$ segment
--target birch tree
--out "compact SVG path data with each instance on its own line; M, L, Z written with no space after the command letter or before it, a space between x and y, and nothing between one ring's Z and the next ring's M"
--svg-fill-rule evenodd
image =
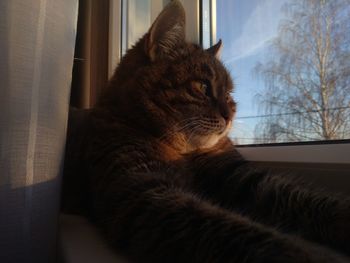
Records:
M292 0L284 6L285 19L280 22L279 32L270 49L270 57L263 63L257 63L254 73L265 82L266 89L256 96L261 110L264 116L254 129L258 142L264 142L268 143L290 141L328 140L350 138L350 0Z

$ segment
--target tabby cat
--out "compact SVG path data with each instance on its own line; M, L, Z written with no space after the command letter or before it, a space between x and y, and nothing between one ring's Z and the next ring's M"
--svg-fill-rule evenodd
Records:
M301 184L297 184L280 175L258 170L242 158L227 135L234 117L236 105L230 95L234 87L231 77L217 57L222 46L221 41L207 50L185 41L185 13L179 1L172 1L164 9L148 31L122 59L111 80L96 106L86 114L81 125L68 137L66 160L66 177L76 175L80 187L68 188L68 192L80 192L79 201L89 217L99 227L113 247L125 255L133 262L290 262L349 262L345 255L350 255L350 201L311 190Z

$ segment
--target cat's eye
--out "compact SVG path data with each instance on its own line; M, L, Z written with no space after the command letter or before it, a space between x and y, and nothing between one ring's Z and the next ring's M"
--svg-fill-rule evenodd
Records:
M208 96L210 91L209 90L210 88L208 83L204 81L192 81L191 86L192 84L192 88L198 91L203 94Z

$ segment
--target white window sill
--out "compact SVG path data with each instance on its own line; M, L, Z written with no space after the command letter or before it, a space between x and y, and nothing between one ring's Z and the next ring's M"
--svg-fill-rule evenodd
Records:
M319 163L350 164L350 142L342 142L311 144L299 144L295 145L291 144L285 145L271 145L237 146L238 151L249 161L266 162L282 162L305 163Z
M100 231L85 218L80 216L65 214L61 214L59 219L60 233L60 244L62 256L62 263L78 263L82 262L87 263L97 263L101 262L108 263L127 263L127 261L115 253L113 249L112 250L99 232Z

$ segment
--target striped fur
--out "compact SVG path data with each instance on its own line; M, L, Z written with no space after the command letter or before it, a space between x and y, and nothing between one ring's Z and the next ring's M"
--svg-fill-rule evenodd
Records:
M178 1L172 1L165 9L145 36L125 55L98 104L83 117L82 124L68 137L65 171L65 188L68 193L62 204L66 207L73 202L99 226L112 246L126 255L134 262L290 262L350 262L325 246L350 254L350 201L342 199L309 189L301 184L289 181L285 177L256 169L242 159L227 136L235 111L235 103L229 95L233 88L233 83L225 68L216 57L217 47L207 51L184 41L184 12Z

